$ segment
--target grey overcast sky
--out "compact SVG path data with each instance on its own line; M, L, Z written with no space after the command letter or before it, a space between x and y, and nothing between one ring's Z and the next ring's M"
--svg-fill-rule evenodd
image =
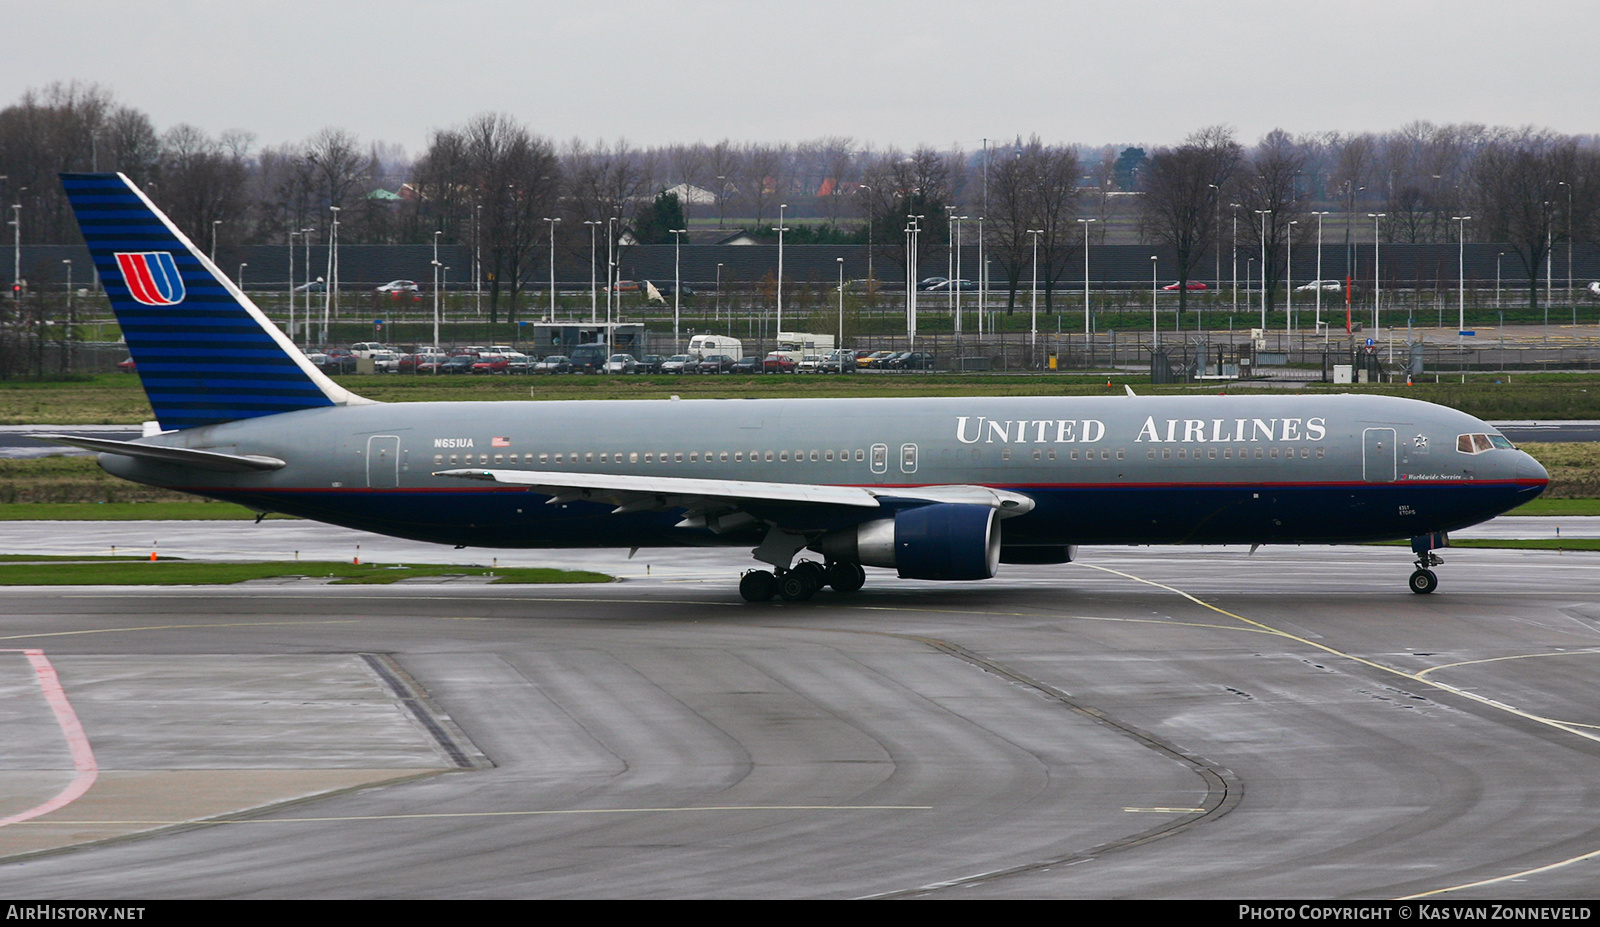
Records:
M1037 134L1047 142L1164 145L1207 125L1230 124L1247 145L1267 131L1386 131L1414 120L1545 127L1569 134L1596 132L1600 6L1595 0L1351 0L1322 4L1261 0L1134 0L1127 2L920 0L145 0L0 0L7 39L0 48L0 107L55 81L93 81L151 116L159 131L186 122L213 133L236 128L252 131L262 146L298 141L329 125L422 153L430 129L454 126L483 111L505 111L556 142L624 138L637 145L704 142L793 142L846 135L869 147L979 147L982 140Z

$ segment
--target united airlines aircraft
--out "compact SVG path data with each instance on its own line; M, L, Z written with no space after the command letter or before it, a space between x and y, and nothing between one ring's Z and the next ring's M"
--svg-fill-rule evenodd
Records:
M1416 559L1410 590L1432 593L1447 532L1483 521L1536 497L1548 483L1544 469L1486 423L1459 411L1412 400L1371 396L1251 396L380 403L354 395L328 378L130 182L120 174L69 174L62 177L160 427L135 442L52 436L59 442L99 451L99 465L120 478L389 535L464 546L541 547L749 546L762 568L745 572L739 590L750 601L808 599L825 586L846 594L862 587L869 565L925 581L992 578L1002 563L1066 564L1081 544L1332 544L1410 538Z

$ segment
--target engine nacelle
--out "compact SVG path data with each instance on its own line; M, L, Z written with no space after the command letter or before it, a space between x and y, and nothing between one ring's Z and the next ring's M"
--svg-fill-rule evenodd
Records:
M1001 540L998 510L988 506L963 504L933 504L898 511L892 519L881 519L823 536L811 547L828 558L896 569L902 578L941 580L973 580L993 578L1000 562Z

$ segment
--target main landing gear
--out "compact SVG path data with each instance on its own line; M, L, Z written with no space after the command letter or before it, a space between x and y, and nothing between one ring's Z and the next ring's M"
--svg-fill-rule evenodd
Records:
M740 582L740 594L746 601L755 602L767 601L776 596L788 601L807 601L824 586L831 586L836 592L849 593L859 590L865 583L865 569L857 563L836 561L824 565L815 561L800 561L788 569L779 569L774 572L763 570L753 570L744 574Z

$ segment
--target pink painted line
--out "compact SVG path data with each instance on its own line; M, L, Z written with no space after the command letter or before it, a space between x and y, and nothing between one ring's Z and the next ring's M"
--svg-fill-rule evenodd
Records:
M98 778L98 767L91 746L79 720L69 702L52 665L40 649L22 650L32 665L41 689L53 711L70 748L76 773L72 782L53 798L31 809L0 820L1 827L44 815L64 807L87 792Z

